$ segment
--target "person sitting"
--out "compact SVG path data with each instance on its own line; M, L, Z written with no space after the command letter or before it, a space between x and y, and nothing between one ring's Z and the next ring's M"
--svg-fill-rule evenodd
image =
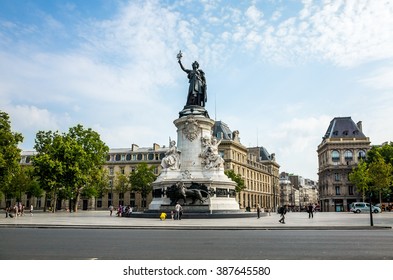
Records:
M160 215L160 220L165 221L163 220L167 220L166 219L167 214L164 212L163 211Z

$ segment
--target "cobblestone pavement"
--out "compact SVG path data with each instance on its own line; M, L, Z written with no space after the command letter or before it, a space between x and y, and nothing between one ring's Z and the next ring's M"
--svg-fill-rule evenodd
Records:
M293 213L289 212L286 216L285 224L280 224L278 221L280 217L275 213L268 215L264 212L260 219L255 217L231 218L183 219L179 221L169 219L162 221L158 218L133 218L109 216L109 211L80 211L76 213L70 213L61 211L54 213L36 211L32 217L28 212L23 216L16 218L5 218L5 212L0 212L0 227L51 227L106 228L155 228L180 229L184 228L205 229L310 229L392 229L393 225L393 212L385 212L377 214L373 214L373 220L374 226L370 227L370 214L356 214L348 212L334 213L336 212L322 213L316 213L313 219L308 219L308 213Z

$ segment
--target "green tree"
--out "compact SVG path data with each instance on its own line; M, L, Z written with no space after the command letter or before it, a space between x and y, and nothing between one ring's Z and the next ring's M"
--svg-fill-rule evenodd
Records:
M246 188L245 183L241 175L240 174L236 174L233 169L228 169L223 172L227 175L228 179L229 178L236 183L235 190L237 194L238 192L239 197L238 198L239 204L240 202L240 192Z
M40 187L39 183L35 177L33 177L31 182L27 191L27 195L28 194L32 197L39 198L43 196L44 194L44 190ZM37 203L39 202L37 201L36 200L36 205L33 206L38 207Z
M379 196L379 203L382 203L382 194L388 194L390 191L390 187L392 183L393 179L393 174L392 176L393 169L391 164L386 162L382 156L377 152L373 162L370 163L368 168L369 170L369 174L372 186L372 190L371 188L370 191L375 191Z
M146 198L149 193L152 192L152 183L155 181L156 177L154 173L155 166L148 166L147 163L140 163L142 164L138 164L135 170L131 172L129 176L129 180L131 185L130 190L133 191L140 193L142 197L142 207L145 207L146 203Z
M352 171L349 175L349 179L356 187L358 192L362 194L362 198L364 202L366 193L369 189L369 184L371 181L369 174L367 163L364 161L360 161L358 165Z
M94 180L101 171L102 167L106 160L107 154L109 150L108 146L101 140L99 134L91 129L84 129L82 125L78 125L69 129L68 134L64 136L69 144L66 149L68 157L65 158L66 165L65 172L65 177L63 181L66 187L71 190L72 198L75 202L74 209L76 213L80 198L82 194L87 197L92 197L96 195Z
M63 170L62 155L61 155L63 144L63 140L62 135L58 132L46 131L39 131L36 135L35 143L34 147L37 153L36 155L32 157L32 164L34 168L34 172L40 185L45 192L44 212L47 208L46 202L49 197L51 200L50 207L54 210L55 203L57 198L58 190L61 186L62 178L64 174Z
M94 197L97 198L101 198L105 195L103 194L107 194L109 190L109 182L110 182L108 170L103 168L102 168L98 171L100 172L95 173L92 182L92 184L95 190L95 194Z
M388 143L390 144L386 144L382 146L373 146L367 153L367 162L368 164L372 162L376 161L379 156L382 156L385 162L393 165L393 142Z
M129 189L130 187L130 179L125 174L120 172L116 172L116 178L114 182L114 189L117 193L122 194L126 193Z
M53 210L57 199L58 190L61 190L61 194L69 199L70 202L74 202L72 206L74 211L77 212L79 201L82 195L89 197L96 195L94 180L100 172L105 161L109 149L100 139L99 134L90 129L84 129L82 125L78 125L70 128L68 133L59 134L58 132L45 132L41 131L37 133L35 149L38 153L33 159L33 163L40 182L46 191L51 193L51 203Z
M20 166L17 170L16 169L13 178L12 176L11 183L12 189L14 193L12 196L16 198L18 202L22 202L22 196L26 194L30 188L33 183L34 179L29 170L29 167L24 167Z
M17 172L19 168L21 150L18 148L18 144L23 141L23 136L19 133L15 133L11 131L11 125L10 120L8 114L0 110L0 190L5 196L6 201L9 195L13 192L10 192L11 188L10 184L13 176Z

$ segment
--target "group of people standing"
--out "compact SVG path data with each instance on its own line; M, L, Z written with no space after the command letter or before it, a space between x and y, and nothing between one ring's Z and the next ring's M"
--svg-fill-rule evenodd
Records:
M183 214L183 209L180 203L176 203L175 207L175 211L171 211L171 219L174 220L181 220L181 218ZM160 219L163 221L166 220L167 214L164 212L163 211L160 215Z
M12 218L16 218L19 216L23 216L25 211L25 205L20 202L18 202L12 207L7 207L5 208L6 216L5 218L9 218L8 217ZM32 204L30 206L30 216L33 216L33 210L34 208Z
M130 205L126 206L119 205L119 207L117 209L116 216L120 217L125 216L130 216L132 214L133 210L133 209ZM113 205L111 205L109 206L110 216L114 215L113 214L114 209Z

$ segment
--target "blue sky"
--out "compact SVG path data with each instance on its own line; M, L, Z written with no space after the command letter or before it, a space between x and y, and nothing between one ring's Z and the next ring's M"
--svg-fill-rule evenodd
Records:
M58 130L62 132L79 123L100 133L103 141L112 148L130 147L134 143L145 148L153 144L168 145L168 138L176 139L176 128L173 123L186 102L188 83L185 73L180 70L176 57L179 50L183 52L183 63L188 69L196 59L206 74L208 93L207 109L211 118L227 123L231 130L239 130L241 141L245 146L263 146L271 153L275 153L281 170L317 180L318 165L316 150L332 118L351 116L355 122L363 121L363 131L374 145L393 140L392 118L393 96L393 1L327 1L264 0L258 1L110 1L88 1L0 0L0 109L10 114L13 130L22 133L25 139L20 148L27 150L33 149L35 136L38 130Z

